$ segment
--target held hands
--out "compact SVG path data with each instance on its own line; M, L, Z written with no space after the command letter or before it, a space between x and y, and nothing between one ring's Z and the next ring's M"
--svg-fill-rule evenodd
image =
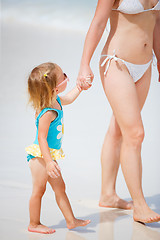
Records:
M90 67L91 66L88 66L86 67L82 69L81 68L77 79L77 88L80 90L78 91L87 90L92 86L92 83L94 76L92 71Z
M56 178L60 176L60 171L61 171L59 166L58 165L56 161L50 161L52 162L48 162L46 165L47 174L52 178Z

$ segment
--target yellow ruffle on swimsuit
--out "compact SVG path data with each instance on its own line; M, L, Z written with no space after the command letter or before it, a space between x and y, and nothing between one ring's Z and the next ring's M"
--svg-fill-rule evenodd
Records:
M39 145L35 144L33 144L25 148L26 152L30 155L34 156L35 157L39 157L43 158L43 156L40 149ZM52 159L55 160L64 159L65 156L63 151L62 148L58 149L55 149L49 148ZM31 158L33 158L32 156Z

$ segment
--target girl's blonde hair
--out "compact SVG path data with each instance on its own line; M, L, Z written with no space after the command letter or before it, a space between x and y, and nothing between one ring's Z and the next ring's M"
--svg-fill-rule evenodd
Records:
M31 73L28 79L28 87L29 99L29 103L33 103L32 104L35 110L41 110L47 107L51 107L53 102L53 100L54 96L56 100L56 91L54 95L54 93L57 83L57 73L56 68L57 70L57 65L53 63L47 62L49 63L44 63L34 68Z

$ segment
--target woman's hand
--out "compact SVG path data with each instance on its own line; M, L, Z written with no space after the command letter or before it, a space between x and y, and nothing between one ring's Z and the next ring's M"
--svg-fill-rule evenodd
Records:
M85 66L82 68L81 66L77 80L77 87L79 90L80 91L89 89L92 85L93 80L94 76L92 71L90 67L91 66Z
M61 171L59 166L58 165L56 161L50 161L52 162L48 162L46 165L47 174L52 178L56 178L60 176L60 171Z
M159 83L160 81L160 62L157 62L157 67L159 74Z

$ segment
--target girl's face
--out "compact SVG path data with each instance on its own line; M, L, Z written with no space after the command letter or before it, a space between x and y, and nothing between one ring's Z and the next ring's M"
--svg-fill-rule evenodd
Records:
M59 67L58 66L57 77L58 78L57 81L56 92L59 93L63 92L66 88L67 87L67 83L69 80L69 79L65 73L63 73L62 69Z

